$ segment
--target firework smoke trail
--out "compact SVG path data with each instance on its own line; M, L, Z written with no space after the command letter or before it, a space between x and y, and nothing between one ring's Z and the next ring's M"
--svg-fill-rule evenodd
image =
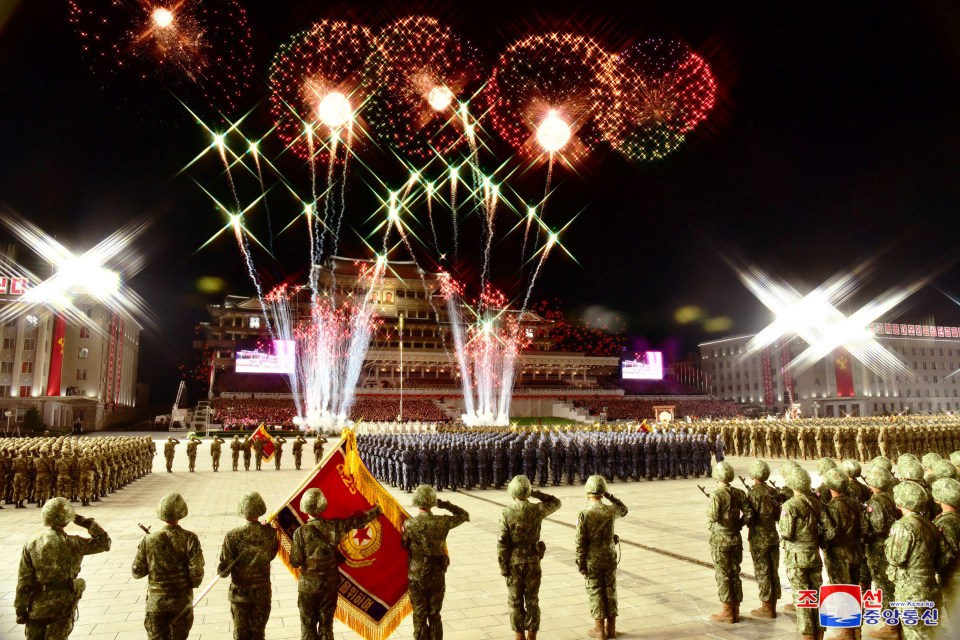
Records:
M486 240L484 250L484 256L483 267L481 277L481 291L485 288L489 274L492 244L495 231L495 217L496 209L499 197L499 187L486 181L484 185L484 204L486 225Z
M317 255L316 236L314 226L317 213L317 203L316 162L312 126L308 124L306 130L311 180L311 190L312 200L309 206L307 218L308 234L308 240L310 247L310 266L308 280L311 289L314 304L316 304L318 275L316 253Z
M457 204L456 199L457 194L458 172L457 167L451 167L450 172L450 186L451 196L450 203L453 228L454 252L454 261L458 256L459 243L458 230Z
M286 285L281 285L269 293L266 297L265 315L270 333L274 340L296 341L293 318ZM296 369L286 375L288 380L298 416L304 415L301 393L300 377ZM298 366L300 358L297 358Z
M465 335L462 319L460 313L460 299L456 287L448 274L443 280L441 284L447 304L448 316L454 341L455 354L461 374L461 384L464 398L465 414L469 416L476 416L476 411L473 392L472 369L468 364L467 359Z
M371 300L370 291L380 283L385 272L386 264L386 259L378 259L372 272L363 276L369 283L364 294L363 302L351 319L350 344L347 352L343 391L340 395L341 401L336 414L339 422L345 422L355 398L356 385L359 379L375 326L374 318L375 306Z
M522 267L525 259L525 253L528 242L529 234L530 229L533 218L533 216L529 210L528 212L524 232L521 252L520 261Z
M432 183L428 183L426 187L426 197L428 218L430 227L434 241L434 246L439 253L439 244L435 226L432 214L434 186Z
M347 135L344 147L345 156L340 186L340 198L336 221L332 239L332 251L331 255L336 255L338 250L339 235L346 205L345 199L347 184L347 178L349 167L349 162L352 150L352 122L347 124Z
M264 179L259 158L259 153L255 145L252 150L258 178L262 194L267 220L269 243L269 252L274 255L274 240L272 228L271 214L268 205Z
M555 241L552 236L548 236L548 240L541 255L541 257L531 278L521 311L521 313L526 311L534 287L542 267L550 252Z
M336 162L336 156L339 145L340 137L338 128L331 131L330 150L326 179L326 187L324 193L324 199L323 216L321 221L322 225L320 229L319 241L318 260L322 262L326 241L327 232L330 227L330 223L335 215L334 208L336 206L335 199L334 182ZM331 245L334 245L336 239L332 238ZM335 248L330 254L335 255Z
M237 212L241 211L241 206L239 200L232 173L226 154L226 146L222 136L218 136L216 143L218 148L220 157L224 166L228 182Z

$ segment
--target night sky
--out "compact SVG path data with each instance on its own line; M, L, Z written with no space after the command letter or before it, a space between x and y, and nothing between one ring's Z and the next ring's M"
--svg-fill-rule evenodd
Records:
M683 40L709 62L720 84L717 107L680 150L657 164L635 165L606 148L596 151L573 172L558 169L545 221L558 228L579 214L561 239L580 264L557 252L547 263L533 298L560 298L569 313L594 318L597 306L623 317L637 345L648 342L682 357L702 339L758 330L771 316L738 281L729 261L754 263L804 289L868 261L872 267L859 293L840 308L849 314L881 292L925 276L931 282L885 319L939 325L960 325L960 271L957 267L960 205L960 5L954 2L690 2L431 2L426 4L353 2L351 8L320 2L244 0L252 30L256 72L233 117L253 108L243 132L259 137L271 127L266 88L267 65L280 43L321 18L353 19L374 28L411 13L432 14L474 42L491 60L513 40L531 33L565 29L592 35L612 51L643 37L664 36ZM191 101L191 90L158 78L137 79L93 73L67 18L67 0L5 2L0 12L0 205L38 224L67 245L84 250L135 216L147 214L156 220L149 234L136 243L149 265L128 283L148 300L160 321L142 337L141 379L153 386L152 401L164 402L174 394L178 365L190 362L193 326L206 318L204 304L221 301L225 293L252 294L236 245L228 233L198 253L196 249L225 223L193 178L227 201L230 193L213 154L184 174L177 173L211 141L172 95ZM362 154L369 167L351 172L341 254L368 258L358 238L372 233L370 174L400 185L405 176L384 150L369 146ZM261 251L254 256L266 282L305 279L306 245L302 220L276 242L278 262ZM512 296L520 295L518 235L514 233L494 245L494 283ZM479 220L467 216L460 225L465 259L452 267L467 283L477 281ZM545 180L542 168L511 181L510 187L533 198ZM283 226L299 211L279 197L270 203L274 226ZM309 178L300 163L280 165L305 194ZM202 292L196 282L207 275L225 279L223 291ZM703 311L693 322L679 324L674 311L692 304ZM485 163L492 168L510 154L495 142ZM264 241L263 215L255 214L249 224ZM211 124L217 118L199 102L190 104ZM429 267L437 252L423 247L418 255ZM722 333L710 332L723 316L733 321ZM515 222L503 214L501 231Z

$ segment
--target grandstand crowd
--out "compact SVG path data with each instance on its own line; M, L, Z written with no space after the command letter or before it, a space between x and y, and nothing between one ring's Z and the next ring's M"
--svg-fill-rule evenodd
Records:
M220 424L227 430L240 429L252 429L261 424L275 427L292 428L297 411L292 398L255 398L219 397L212 402L213 422ZM362 420L366 422L387 422L396 421L401 412L400 399L396 396L382 397L358 396L349 412L349 419L353 421ZM451 419L433 400L407 397L403 399L403 420L414 422L445 423Z

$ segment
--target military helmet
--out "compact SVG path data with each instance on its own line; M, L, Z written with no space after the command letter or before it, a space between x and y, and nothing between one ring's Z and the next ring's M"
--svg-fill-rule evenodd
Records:
M917 481L923 480L924 476L924 470L920 463L914 459L910 459L908 458L898 465L898 471L901 478Z
M69 501L62 497L58 497L48 500L44 505L41 512L43 524L52 528L62 528L67 526L75 518L75 511Z
M889 491L893 485L894 479L891 473L887 470L880 466L873 466L867 473L865 479L866 484L881 491Z
M960 466L960 451L956 451L950 454L950 461L956 466Z
M933 484L932 493L934 500L939 503L947 504L956 508L960 508L960 481L953 478L943 478L938 480Z
M266 512L266 505L261 495L257 492L249 492L242 496L239 502L238 508L238 512L241 517L248 518L258 518Z
M172 522L181 520L188 515L188 509L187 504L182 496L178 493L168 493L162 497L158 505L158 518L165 522Z
M436 490L431 485L425 484L420 484L414 491L411 502L416 507L424 509L429 509L437 506L437 499Z
M770 469L768 464L762 460L756 460L750 464L748 472L750 477L764 482L770 477Z
M902 482L894 487L894 497L896 506L913 511L917 511L924 503L927 497L926 491L920 486L912 482Z
M890 460L885 456L877 456L871 460L871 465L874 467L878 467L883 468L889 472L892 472L892 464Z
M510 482L508 486L508 493L512 498L521 499L526 499L530 497L531 493L531 484L528 478L523 475L516 475Z
M300 503L300 511L308 515L318 515L326 510L328 503L326 497L320 489L312 488L306 491L301 498Z
M734 472L732 467L729 463L722 461L716 464L713 468L711 474L714 480L727 483L731 482L734 476Z
M861 474L861 466L858 461L851 459L847 459L842 462L841 467L842 471L850 478L858 478Z
M239 439L239 435L234 435L233 438L233 440L238 441Z
M789 473L796 469L801 469L800 465L794 460L787 460L781 464L780 471L781 475L785 478Z
M592 495L599 495L607 492L606 480L600 475L593 475L588 477L584 485L585 493Z
M931 469L935 462L941 459L941 455L931 452L924 455L921 460L922 466L926 469Z
M823 475L827 470L832 469L837 467L836 462L831 458L827 457L823 457L818 460L817 466L817 470L820 475Z
M823 475L823 485L833 491L841 491L847 479L843 472L838 469L828 469Z
M787 487L791 489L803 492L807 492L810 490L811 480L807 471L799 467L789 471L785 479Z
M948 461L943 459L941 459L934 462L931 470L935 479L941 479L948 478L957 479L957 470L955 466Z
M897 464L898 468L905 460L913 460L919 462L915 454L909 453L903 453L898 457Z

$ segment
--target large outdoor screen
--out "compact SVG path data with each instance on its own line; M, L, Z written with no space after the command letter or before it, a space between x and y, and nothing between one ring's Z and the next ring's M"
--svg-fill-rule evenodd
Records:
M624 360L622 364L622 380L662 380L664 376L662 351L647 351L643 359L631 360Z
M295 341L277 340L259 341L252 349L237 349L235 361L235 372L240 373L251 373L290 374L294 373L295 363Z

